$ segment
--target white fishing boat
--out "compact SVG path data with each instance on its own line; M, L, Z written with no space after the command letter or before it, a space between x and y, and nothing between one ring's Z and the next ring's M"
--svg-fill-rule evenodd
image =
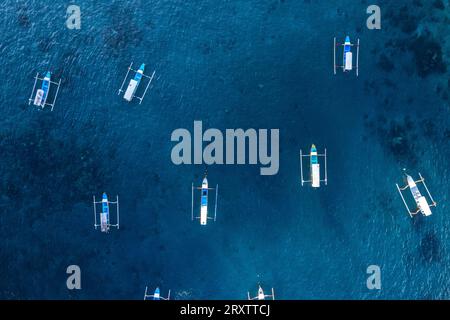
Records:
M304 155L300 149L300 170L301 184L303 187L304 183L311 183L312 188L319 188L322 181L327 185L327 153L325 149L323 154L319 154L315 145L313 143L308 154ZM304 179L303 166L303 158L309 158L310 172L309 179ZM319 157L324 157L324 179L321 179Z
M399 187L398 183L396 185L399 193L408 212L411 217L417 213L421 212L423 216L430 216L432 213L430 207L436 207L437 203L434 200L425 183L425 180L419 172L420 179L416 181L409 175L405 173L406 181L406 185L403 187ZM409 188L413 198L417 206L415 210L411 210L408 205L404 197L402 191L403 191ZM422 183L430 199L431 203L428 203L426 197L422 195L419 189L417 184Z
M168 291L168 295L167 297L163 297L161 294L160 289L159 287L156 288L153 294L147 294L148 290L148 288L146 285L144 296L144 300L149 300L150 297L152 301L153 300L170 300L170 290Z
M39 78L39 73L36 74L32 92L29 99L29 106L33 101L33 105L43 108L47 106L51 107L52 112L58 95L61 82L61 78L58 83L51 80L51 72L48 70L43 78ZM50 94L51 84L56 85L56 91L55 95L53 99L49 104L48 100L49 94ZM37 81L42 81L40 88L36 89ZM33 97L34 94L34 99Z
M95 196L93 196L94 218L94 228L96 229L100 227L101 232L108 233L111 227L115 227L115 228L119 229L119 200L117 195L116 197L116 201L109 201L106 193L103 193L101 201L96 201ZM116 205L116 223L111 225L110 219L110 204ZM96 208L97 204L102 204L102 210L98 213L100 222L98 225L97 220L97 213Z
M265 300L268 298L275 300L274 290L275 289L271 288L271 294L269 295L265 294L261 286L259 286L257 296L253 297L253 299L250 295L250 292L248 292L248 300Z
M218 185L216 185L216 188L208 188L208 182L206 172L202 182L201 187L194 187L194 183L192 183L192 194L191 219L194 220L194 191L196 189L201 191L200 206L200 215L195 218L199 219L201 225L207 225L208 220L212 220L216 221L217 212L218 190ZM214 218L208 216L208 200L209 190L215 190L214 217Z
M356 44L351 43L349 35L347 35L345 39L344 43L336 43L336 38L334 38L333 55L333 62L334 74L336 74L336 69L341 68L345 72L349 72L355 69L357 77L359 74L359 51L360 41L358 38ZM336 65L336 47L343 47L342 65ZM356 46L356 63L357 64L353 65L353 56L352 47Z
M133 63L131 63L126 74L121 86L118 92L120 94L124 92L123 88L128 77L130 71L135 72L134 77L130 81L125 92L123 97L126 101L130 102L133 98L137 98L139 100L139 104L141 104L149 87L153 80L155 74L154 70L150 77L144 73L145 68L145 64L143 62L137 71L132 68ZM143 78L147 78L148 80L146 87L142 96L136 96L136 92Z

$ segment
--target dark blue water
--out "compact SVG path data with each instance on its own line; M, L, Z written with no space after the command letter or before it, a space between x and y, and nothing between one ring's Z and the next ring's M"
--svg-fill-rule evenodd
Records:
M248 0L226 1L77 1L82 15L81 30L70 30L65 27L67 1L6 1L1 2L0 63L1 91L0 158L0 299L142 299L145 286L160 286L164 294L170 288L174 299L245 299L248 289L256 294L258 282L266 289L274 287L278 299L450 299L449 199L449 91L448 70L449 52L448 1L378 1L382 11L382 30L367 30L366 23L368 1ZM190 221L191 182L201 183L204 165L173 165L170 159L172 130L185 127L192 132L194 120L202 120L204 128L280 128L280 170L276 176L259 176L259 166L215 165L208 168L210 184L220 184L218 220L204 227ZM414 175L421 172L438 204L431 217L408 217L394 184L402 182L402 168ZM329 185L318 190L299 186L298 149L307 150L312 143L328 150ZM116 94L130 61L156 69L156 79L142 104L128 103ZM104 192L121 197L121 228L105 235L93 229L92 196ZM361 39L360 76L339 73L334 77L332 67L332 37L342 40L345 35ZM51 70L55 79L62 78L61 90L53 113L27 105L35 73ZM366 286L366 268L373 264L381 266L382 290L369 291ZM66 288L66 267L73 264L81 266L82 289L71 291Z

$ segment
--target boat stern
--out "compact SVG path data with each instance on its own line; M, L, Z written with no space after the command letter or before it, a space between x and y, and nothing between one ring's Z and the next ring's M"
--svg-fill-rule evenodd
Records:
M424 216L430 216L432 213L429 205L425 197L423 196L421 196L417 201L418 206L421 212Z
M42 107L44 106L44 102L43 104L45 94L44 90L40 89L39 88L36 92L36 93L33 104L36 106L40 106Z
M134 96L136 91L140 81L136 80L136 76L137 77L139 73L136 73L136 75L135 79L131 79L123 97L126 101L131 102Z
M207 225L207 219L208 221L207 212L208 211L207 204L207 199L202 197L202 204L200 210L200 224L203 225ZM205 199L205 203L204 201Z

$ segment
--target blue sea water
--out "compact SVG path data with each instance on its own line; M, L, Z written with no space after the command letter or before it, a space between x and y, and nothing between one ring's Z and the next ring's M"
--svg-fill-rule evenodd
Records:
M448 66L450 50L448 1L378 1L382 14L382 30L366 29L366 9L370 1L281 0L187 1L177 0L121 1L5 1L1 2L0 63L1 88L0 161L1 186L0 193L0 299L142 299L145 286L171 290L174 299L246 299L247 291L256 293L258 283L267 289L274 286L277 299L450 299L449 178L450 135ZM204 227L190 220L191 182L201 183L204 165L174 165L171 160L171 132L179 127L193 131L193 120L202 120L204 128L280 128L280 170L276 176L261 176L257 165L212 165L208 169L210 183L220 185L217 222ZM421 171L438 205L431 217L408 217L394 184L402 182L402 168L414 175ZM299 186L299 149L307 150L312 143L328 150L328 185L317 190ZM156 78L142 104L128 103L116 94L130 61L156 70ZM102 192L120 196L121 228L105 235L93 229L92 196L100 197ZM49 70L63 82L54 111L37 109L27 104L35 73ZM346 34L361 40L360 75L332 73L333 36L343 40ZM66 267L73 264L81 266L82 290L67 290ZM71 3L81 6L81 30L66 29L66 9ZM367 290L368 265L380 265L382 290Z

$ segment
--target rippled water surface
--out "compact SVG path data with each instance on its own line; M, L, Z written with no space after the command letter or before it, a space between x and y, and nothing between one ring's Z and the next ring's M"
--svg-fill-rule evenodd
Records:
M450 53L448 1L378 1L382 11L382 30L366 29L368 1L251 0L199 1L164 0L134 1L5 1L0 2L0 70L1 84L0 153L0 299L141 299L146 285L172 291L174 299L245 299L248 289L256 293L258 283L267 288L274 287L278 299L450 299L449 186L449 86L447 65ZM179 127L193 131L193 120L203 120L203 128L280 128L280 170L276 176L261 176L257 165L213 165L208 168L210 183L220 185L217 222L203 227L190 221L191 182L201 183L204 165L174 165L171 161L171 132ZM438 204L431 217L408 217L394 184L402 182L402 168L414 175L421 172ZM328 185L316 190L299 186L298 149L307 150L312 143L328 151ZM125 102L117 93L130 61L156 71L156 78L142 104ZM103 192L120 197L121 228L105 235L93 229L92 196ZM35 73L49 70L63 83L53 113L27 105ZM361 41L360 76L332 72L333 36L342 41L346 34ZM71 291L66 288L66 267L73 264L81 266L82 289ZM81 30L70 30L65 27L67 5L76 3L81 9ZM366 288L367 267L373 264L381 266L382 290L371 291Z

